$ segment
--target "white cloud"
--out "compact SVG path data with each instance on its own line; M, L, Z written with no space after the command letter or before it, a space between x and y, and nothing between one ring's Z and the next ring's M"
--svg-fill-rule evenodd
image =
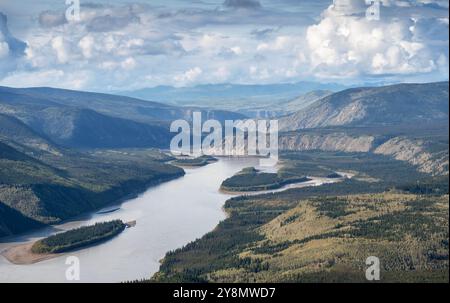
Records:
M121 67L126 70L131 70L135 68L137 63L136 64L136 60L134 58L128 57L130 58L127 58L123 61L121 63Z
M51 40L51 46L54 51L55 51L58 62L63 64L68 62L69 58L67 43L62 36L57 36Z
M414 32L414 26L419 22L409 16L403 15L398 10L398 16L391 18L386 17L379 21L371 21L362 16L353 15L363 9L356 0L348 1L343 0L326 10L323 18L319 23L308 28L306 37L310 57L312 72L321 77L353 77L367 75L392 74L409 74L433 72L436 68L436 62L440 54L435 52L425 41L418 40ZM348 6L343 5L342 2L349 2Z
M9 55L9 48L8 44L0 39L0 59L5 58Z
M84 57L87 59L89 59L93 56L93 52L95 41L94 37L90 36L92 35L87 35L80 40L78 44Z
M65 88L81 89L90 81L89 73L84 71L79 71L68 74L62 70L52 69L50 70L30 72L17 72L10 75L3 79L2 83L7 86L31 87L48 86L48 83L52 83L52 87Z
M6 66L14 50L0 41L0 55L1 59L0 83L4 85L17 81L16 85L32 86L35 80L27 75L49 75L39 80L45 86L76 85L89 90L104 90L108 88L121 91L159 85L190 85L225 82L258 84L319 79L325 81L337 80L363 82L386 76L395 81L423 75L423 79L442 79L448 76L448 10L442 9L443 1L409 0L384 0L381 21L372 22L364 19L365 0L337 0L334 6L328 6L332 0L282 1L265 0L259 9L234 9L245 2L237 1L224 6L220 2L215 6L201 2L172 6L169 2L159 6L113 4L82 6L80 22L68 23L61 19L64 11L49 11L49 7L42 8L39 20L27 18L34 21L19 37L28 43L25 57L17 59L18 64ZM6 80L1 79L12 71Z
M177 83L176 82L177 86L183 86L189 84L190 84L195 81L203 74L203 70L199 67L194 67L181 74L175 75L174 79Z

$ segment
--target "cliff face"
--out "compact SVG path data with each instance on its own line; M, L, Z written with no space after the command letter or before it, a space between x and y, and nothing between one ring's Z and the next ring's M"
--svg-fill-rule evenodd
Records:
M375 138L372 136L351 136L344 133L332 133L334 134L320 135L303 134L285 135L280 137L280 148L284 150L299 151L308 151L315 150L332 151L355 152L368 152L371 150Z
M398 160L407 162L415 166L417 166L419 171L435 175L441 175L448 174L449 159L448 148L446 152L445 150L433 153L427 150L427 144L422 140L416 140L403 137L396 137L386 142L375 149L374 153L393 157Z
M439 148L433 147L432 143L426 140L412 139L400 136L380 142L375 136L366 135L354 136L339 132L328 134L306 134L298 133L281 135L279 142L279 146L281 150L296 151L312 151L316 150L325 151L356 152L371 152L375 154L388 156L400 161L404 161L416 166L419 171L433 175L447 175L449 167L449 155L448 148Z

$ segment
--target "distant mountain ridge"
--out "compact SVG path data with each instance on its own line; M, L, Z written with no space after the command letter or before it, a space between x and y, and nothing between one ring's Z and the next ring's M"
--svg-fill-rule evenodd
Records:
M303 103L307 104L318 99L314 95L314 91L319 96L323 97L322 93L326 91L331 92L340 91L349 87L333 83L297 82L299 83L289 83L258 85L232 84L218 84L200 85L192 87L180 87L162 86L131 91L120 92L120 94L147 100L155 100L167 104L179 106L192 106L207 107L213 109L229 110L233 111L237 108L246 116L254 118L269 118L277 116L284 115L303 108Z
M23 89L0 87L0 114L3 114L3 123L6 123L5 115L19 120L31 129L34 133L46 138L54 143L71 148L109 148L152 147L165 148L169 146L171 135L169 131L169 126L172 121L182 119L191 121L193 111L200 111L205 119L213 118L222 121L229 119L233 120L245 118L242 114L225 111L196 108L191 107L187 108L178 107L121 96L47 88L27 88ZM6 125L2 127L0 119L0 129L6 130Z
M324 90L339 91L347 88L349 86L333 83L306 82L258 85L232 84L218 84L200 85L192 87L182 87L160 86L152 88L146 88L138 90L125 92L120 92L122 94L143 99L156 100L163 102L173 102L179 104L178 102L192 101L198 99L237 99L273 96L279 98L281 97L289 99L317 90Z
M448 119L449 110L448 95L449 82L437 82L439 83L415 84L403 84L371 88L355 88L342 91L328 96L297 112L280 119L279 124L281 130L288 131L293 130L334 126L355 126L388 125L425 121L426 122Z

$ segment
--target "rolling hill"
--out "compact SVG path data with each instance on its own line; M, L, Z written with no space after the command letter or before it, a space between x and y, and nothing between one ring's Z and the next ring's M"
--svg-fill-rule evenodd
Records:
M442 120L448 120L449 108L448 100L449 94L449 82L440 82L438 83L416 84L403 84L390 86L370 88L357 88L345 90L326 97L316 102L304 109L280 119L279 123L280 129L286 131L293 130L334 126L381 126L411 123L421 123Z
M19 89L0 87L0 113L2 117L0 121L0 130L6 131L9 127L1 126L8 119L16 118L29 127L31 131L59 145L74 148L89 148L168 147L171 136L168 128L171 121L179 119L192 120L192 111L200 111L205 119L213 118L222 121L229 119L242 119L243 115L231 112L177 107L125 97L101 94L46 88ZM30 140L25 140L26 144L30 144ZM18 136L14 132L12 136Z

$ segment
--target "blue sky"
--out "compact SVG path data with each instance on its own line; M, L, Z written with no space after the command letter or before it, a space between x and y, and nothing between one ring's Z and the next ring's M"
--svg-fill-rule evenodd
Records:
M48 86L99 91L122 91L162 85L185 86L214 83L265 84L310 81L350 84L373 82L422 82L448 80L448 40L449 24L448 1L436 0L382 0L380 20L368 20L364 15L368 7L363 0L293 0L145 1L117 0L113 1L99 0L81 1L81 20L69 23L65 18L66 0L22 0L0 2L0 10L8 19L8 30L0 24L0 85L21 87L26 86Z

